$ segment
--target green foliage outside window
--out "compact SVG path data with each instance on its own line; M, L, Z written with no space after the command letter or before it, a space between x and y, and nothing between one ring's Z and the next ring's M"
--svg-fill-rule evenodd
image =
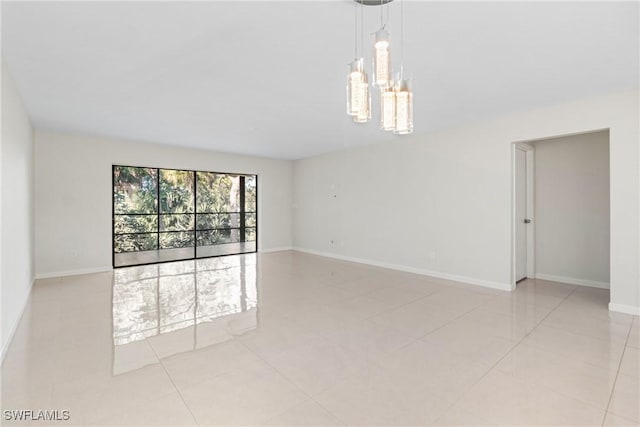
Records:
M241 175L121 166L115 166L113 170L114 194L114 249L115 253L163 249L193 247L196 243L200 246L237 242L241 240L240 228L242 224L241 206ZM255 241L257 180L255 176L244 176L245 200L245 241Z

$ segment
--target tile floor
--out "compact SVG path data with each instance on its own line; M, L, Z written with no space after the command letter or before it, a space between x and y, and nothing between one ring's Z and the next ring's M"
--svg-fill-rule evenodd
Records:
M638 317L608 312L609 291L536 280L524 281L511 293L292 252L271 254L245 255L122 269L113 272L38 281L2 368L2 409L70 410L71 420L53 422L57 425L578 425L640 425L640 323Z

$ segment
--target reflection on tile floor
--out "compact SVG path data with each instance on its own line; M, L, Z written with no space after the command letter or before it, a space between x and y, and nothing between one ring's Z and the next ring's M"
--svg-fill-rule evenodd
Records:
M608 312L609 291L527 279L512 293L293 252L269 254L252 254L122 269L109 273L38 280L2 368L2 410L69 410L72 418L52 425L552 425L636 425L640 424L639 317ZM3 424L48 425L44 422L8 422L3 411Z
M138 341L149 339L162 357L206 347L231 339L224 325L233 325L237 334L257 327L256 254L242 256L205 259L127 268L115 270L113 274L113 314L114 374L141 367L131 360L129 356L137 356ZM145 364L153 359L138 359L140 363Z

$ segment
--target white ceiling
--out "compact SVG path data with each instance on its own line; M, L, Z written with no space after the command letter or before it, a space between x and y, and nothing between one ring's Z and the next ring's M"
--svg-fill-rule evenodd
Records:
M344 148L403 138L378 131L374 96L374 123L355 125L345 113L345 79L348 63L354 56L354 6L350 0L314 1L121 2L2 2L2 51L36 128L107 136L279 158L295 159ZM639 86L639 2L443 2L405 1L405 70L413 76L415 96L415 132L419 133L491 116ZM396 66L398 61L400 1L391 4L391 27ZM365 32L374 32L379 22L379 7L365 7Z

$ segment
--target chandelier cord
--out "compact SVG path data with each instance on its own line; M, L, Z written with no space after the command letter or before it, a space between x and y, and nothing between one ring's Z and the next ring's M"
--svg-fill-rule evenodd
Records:
M386 11L387 15L386 18L385 25L388 26L390 18L390 3L389 1L386 5Z
M358 10L358 5L356 2L354 5L354 58L356 58L357 60L358 54L358 26L357 22Z
M363 6L364 5L360 4L360 27L361 31L360 44L360 50L362 55L364 56L364 49L363 45L364 33L364 27L363 10Z
M404 78L403 74L404 58L404 0L400 0L401 8L401 23L400 27L401 35L401 59L400 76L402 80Z

